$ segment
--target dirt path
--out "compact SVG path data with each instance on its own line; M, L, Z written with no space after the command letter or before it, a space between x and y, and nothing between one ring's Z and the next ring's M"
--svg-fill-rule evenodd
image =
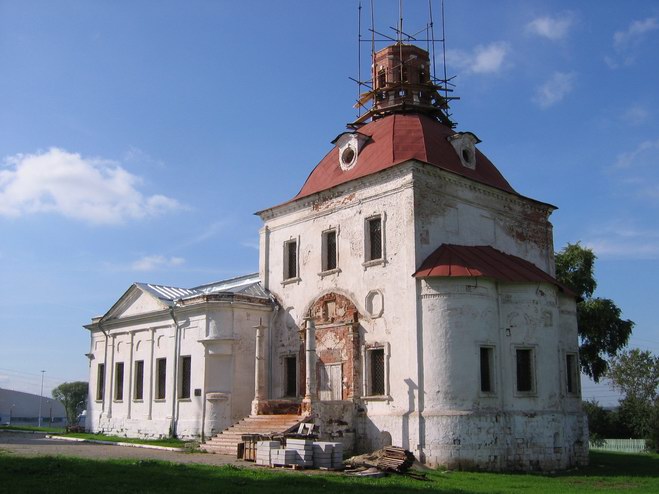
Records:
M23 456L54 456L59 455L93 459L133 459L138 460L150 459L182 463L192 463L214 465L234 464L246 466L255 465L250 462L245 462L226 455L199 453L188 453L156 450L139 448L66 441L54 439L47 439L44 434L37 434L6 432L0 432L0 452L6 452Z

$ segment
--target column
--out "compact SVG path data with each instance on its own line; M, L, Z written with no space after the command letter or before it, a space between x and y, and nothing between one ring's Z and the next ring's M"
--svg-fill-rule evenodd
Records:
M315 325L312 317L306 318L305 355L306 374L305 383L305 396L302 403L302 411L304 415L311 415L312 411L312 402L317 396L316 373L316 358L315 331Z
M258 415L261 410L262 405L266 400L264 389L264 363L263 340L264 333L263 330L267 327L262 324L262 319L260 318L258 325L253 328L256 330L255 353L255 383L254 400L252 401L251 414L254 415Z

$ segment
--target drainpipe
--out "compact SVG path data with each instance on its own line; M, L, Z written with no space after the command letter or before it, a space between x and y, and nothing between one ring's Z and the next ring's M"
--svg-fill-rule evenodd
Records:
M173 368L172 391L172 405L170 429L170 433L171 437L176 437L178 417L178 403L177 392L178 370L179 348L180 330L179 323L175 315L175 309L178 301L175 301L174 304L169 311L174 324L175 333L174 338L174 357Z

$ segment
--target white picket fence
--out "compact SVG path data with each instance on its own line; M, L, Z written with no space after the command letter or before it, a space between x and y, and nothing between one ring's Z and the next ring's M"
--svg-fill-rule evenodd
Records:
M603 444L597 444L590 443L590 449L593 450L612 451L630 453L638 453L646 451L645 439L605 439Z

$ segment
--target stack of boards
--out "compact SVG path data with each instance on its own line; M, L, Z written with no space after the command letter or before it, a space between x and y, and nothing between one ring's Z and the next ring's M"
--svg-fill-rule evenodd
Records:
M285 448L277 441L261 441L257 442L256 459L256 465L277 466L296 466L304 468L321 468L330 469L342 467L343 453L343 444L336 442L321 442L304 439L297 439L287 438Z

